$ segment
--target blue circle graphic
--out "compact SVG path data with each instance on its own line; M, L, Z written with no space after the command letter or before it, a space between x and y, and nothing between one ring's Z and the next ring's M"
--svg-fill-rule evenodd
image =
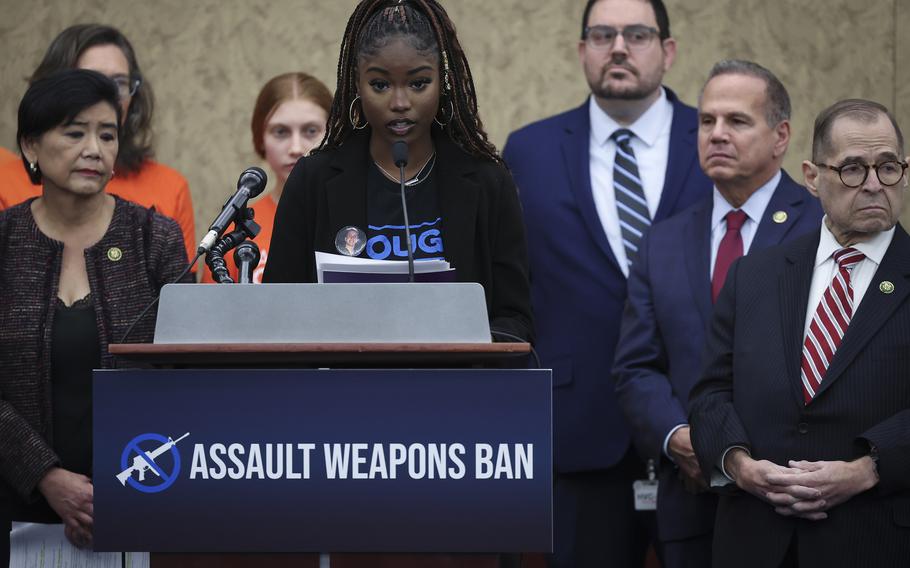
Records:
M181 464L180 455L175 444L169 450L173 458L174 465L173 470L169 475L159 468L155 461L149 457L148 453L138 445L142 442L151 440L166 444L171 440L167 437L156 433L146 433L136 437L127 444L122 453L120 463L121 470L125 470L133 465L131 455L143 456L150 468L147 472L157 473L161 482L154 485L144 485L131 476L127 479L127 483L136 490L146 493L155 493L163 491L170 487L178 477Z

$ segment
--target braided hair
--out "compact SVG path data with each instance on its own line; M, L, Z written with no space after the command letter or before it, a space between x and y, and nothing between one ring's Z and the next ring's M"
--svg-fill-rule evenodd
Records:
M440 62L441 95L437 119L445 133L468 154L502 164L502 160L484 129L478 114L476 95L472 75L465 55L458 41L454 25L441 5L435 0L362 0L356 7L347 24L341 46L337 74L337 86L328 120L325 138L315 152L339 147L355 131L350 119L350 109L357 95L357 71L359 57L373 54L393 40L404 39L419 52L438 54Z

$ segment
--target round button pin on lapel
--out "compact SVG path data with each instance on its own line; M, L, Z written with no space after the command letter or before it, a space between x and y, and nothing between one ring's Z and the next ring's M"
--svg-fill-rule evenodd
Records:
M890 281L885 280L880 283L879 288L881 292L886 294L890 294L894 292L895 288L894 284Z
M772 220L776 223L780 224L785 222L788 218L788 214L784 211L778 211L772 214Z
M122 250L117 247L110 247L107 252L107 257L110 261L115 262L120 261L123 255Z
M359 256L364 249L367 241L365 232L359 228L354 226L345 226L337 232L335 240L336 248L340 254L347 256Z

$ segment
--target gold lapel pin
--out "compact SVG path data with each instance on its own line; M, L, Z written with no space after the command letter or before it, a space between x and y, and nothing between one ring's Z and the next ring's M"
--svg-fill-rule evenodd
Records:
M879 288L881 292L885 294L889 294L893 293L895 289L895 285L890 281L885 280L880 283Z
M788 218L788 214L784 211L778 211L772 214L772 220L776 223L780 224L786 222Z
M110 247L107 252L107 257L110 261L114 262L118 262L122 259L123 253L121 249L117 247Z

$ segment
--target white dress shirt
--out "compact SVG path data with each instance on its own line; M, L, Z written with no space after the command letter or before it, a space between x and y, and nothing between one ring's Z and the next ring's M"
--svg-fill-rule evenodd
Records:
M817 250L806 313L803 336L805 338L812 320L824 293L833 279L838 266L832 257L833 253L842 248L826 225L827 217L826 215L821 224L820 242ZM855 314L892 240L895 230L893 226L890 230L878 233L871 240L852 245L853 248L864 254L865 258L854 265L850 272L850 279L853 290L853 313Z
M628 277L628 266L619 223L613 185L613 173L616 144L611 138L614 132L627 127L634 134L630 141L636 160L650 216L652 220L658 207L665 180L673 115L673 106L667 99L665 92L661 87L659 98L632 124L626 127L620 125L600 108L592 96L589 100L589 110L591 130L589 148L589 163L591 182L595 206L612 251L623 273Z
M748 254L752 241L766 209L782 176L779 169L774 176L751 195L739 209L746 213L747 218L740 231L743 244L743 255ZM726 215L730 212L736 210L723 196L715 186L713 190L713 204L711 222L711 254L708 278L712 278L720 244L726 233Z

